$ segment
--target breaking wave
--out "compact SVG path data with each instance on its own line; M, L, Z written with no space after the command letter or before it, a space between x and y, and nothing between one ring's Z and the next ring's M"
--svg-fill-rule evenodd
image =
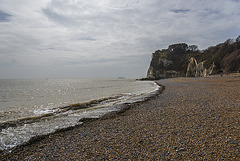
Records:
M156 88L152 91L145 93L138 94L130 93L124 93L119 95L88 101L90 102L82 102L54 108L48 108L38 109L34 110L35 116L27 117L15 120L8 121L0 123L0 150L10 149L19 145L23 144L27 142L32 138L37 136L44 135L55 132L57 130L75 126L83 123L82 120L86 119L90 119L99 118L109 113L123 110L127 105L138 102L142 102L147 100L155 95L160 91L161 87L156 84Z

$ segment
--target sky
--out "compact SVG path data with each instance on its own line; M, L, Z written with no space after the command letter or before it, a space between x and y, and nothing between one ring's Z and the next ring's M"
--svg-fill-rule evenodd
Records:
M8 79L57 78L115 78L119 77L134 78L140 78L145 77L151 60L152 53L159 49L168 48L169 45L176 43L186 43L190 45L196 44L202 50L225 41L230 38L235 39L240 33L240 0L86 0L0 0L0 79Z

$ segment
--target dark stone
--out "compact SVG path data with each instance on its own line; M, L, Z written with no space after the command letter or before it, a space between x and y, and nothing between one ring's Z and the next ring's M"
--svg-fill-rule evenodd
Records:
M181 152L188 151L186 149L182 148L178 149L180 150L176 150L176 152Z
M178 147L176 146L172 147L175 149L173 150L177 150Z

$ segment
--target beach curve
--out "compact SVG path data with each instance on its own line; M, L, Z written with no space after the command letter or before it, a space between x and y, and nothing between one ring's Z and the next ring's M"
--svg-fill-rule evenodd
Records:
M81 126L75 128L50 135L33 144L18 148L9 153L0 153L0 160L102 160L137 160L141 159L148 160L166 160L170 159L181 160L215 160L222 159L235 160L240 157L239 137L240 93L240 77L227 77L193 78L184 78L164 79L157 82L166 87L163 93L148 101L136 104L129 109L113 117L103 118L96 121L88 121Z

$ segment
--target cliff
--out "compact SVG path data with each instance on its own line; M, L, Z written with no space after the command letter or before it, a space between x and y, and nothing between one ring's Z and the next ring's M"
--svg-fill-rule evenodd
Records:
M155 51L152 55L152 59L148 70L147 77L149 79L154 79L169 78L174 77L185 76L187 69L187 63L191 56L192 55L197 52L197 47L189 46L188 45L184 43L179 43L181 44L174 44L169 46L168 49L164 49Z
M215 67L216 67L214 63L208 68L208 69L204 67L204 65L205 61L198 63L196 59L192 57L189 61L188 64L187 70L186 73L186 77L207 77L209 75L213 73Z
M175 44L171 45L166 49L158 50L152 53L152 58L147 74L147 79L156 79L177 77L181 76L194 77L205 77L210 74L214 74L224 72L226 73L231 72L239 72L240 68L240 36L235 40L229 39L225 42L212 47L207 48L206 50L200 51L196 45L188 45L184 43Z

